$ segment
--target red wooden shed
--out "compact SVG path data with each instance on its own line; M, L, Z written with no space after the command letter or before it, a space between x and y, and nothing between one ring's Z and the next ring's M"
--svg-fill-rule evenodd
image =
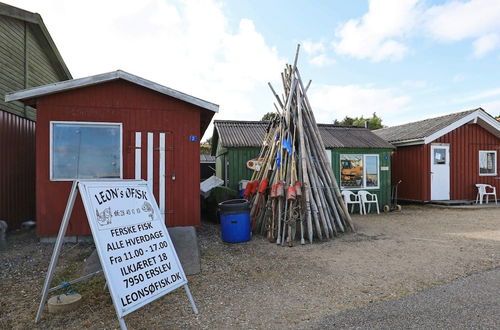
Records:
M435 200L475 200L477 191L475 185L481 183L493 185L500 192L499 162L498 158L500 151L500 123L481 108L475 109L397 126L376 130L375 133L397 147L392 158L392 183L402 180L398 193L400 199L412 201L427 202Z
M219 106L122 71L116 71L99 75L57 83L11 93L6 96L7 101L17 100L37 108L36 153L36 215L38 236L44 237L56 235L63 215L72 181L76 179L104 179L108 178L143 179L149 182L168 226L196 226L200 225L199 180L200 139ZM90 235L82 203L78 198L70 223L67 235L77 237Z

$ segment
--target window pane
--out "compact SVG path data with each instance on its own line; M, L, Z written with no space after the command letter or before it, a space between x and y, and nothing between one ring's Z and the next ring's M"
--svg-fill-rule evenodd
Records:
M340 155L341 171L341 186L347 188L358 188L362 187L363 183L363 155L356 155L344 154Z
M365 163L366 171L366 186L369 187L377 187L378 185L378 158L379 157L371 155L373 156L366 156L366 165Z
M52 154L53 179L84 179L107 178L120 178L120 125L74 124L63 124L55 123L53 126L53 156Z
M496 154L497 153L493 152L480 151L479 154L479 158L480 174L492 174L496 173Z
M436 148L435 150L434 148L434 164L446 164L446 149L440 149Z

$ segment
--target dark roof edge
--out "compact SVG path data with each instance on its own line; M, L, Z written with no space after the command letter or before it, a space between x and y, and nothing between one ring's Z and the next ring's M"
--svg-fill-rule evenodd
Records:
M66 76L67 79L72 79L72 76L61 55L51 36L46 27L40 14L27 11L4 3L0 3L0 15L6 16L31 23L37 25L40 29L51 49L57 63L59 64L62 71Z
M214 123L225 123L246 124L266 124L270 122L267 120L246 121L244 120L214 120ZM347 125L329 124L323 123L319 123L316 125L323 127L343 128L347 128L351 129L355 128L356 129L368 129L362 126Z

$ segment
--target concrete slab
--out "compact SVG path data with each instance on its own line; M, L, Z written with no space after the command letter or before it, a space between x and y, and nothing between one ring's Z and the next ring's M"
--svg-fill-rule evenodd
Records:
M96 249L94 249L90 256L84 260L85 264L84 268L82 272L81 276L84 276L95 272L102 269L98 254Z
M169 227L167 228L180 261L186 275L191 275L200 273L201 269L200 256L196 230L192 225L187 227Z

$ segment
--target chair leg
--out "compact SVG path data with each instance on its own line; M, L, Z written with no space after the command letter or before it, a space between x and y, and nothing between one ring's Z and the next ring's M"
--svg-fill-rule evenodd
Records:
M377 214L380 214L379 210L378 199L375 204L376 204Z

